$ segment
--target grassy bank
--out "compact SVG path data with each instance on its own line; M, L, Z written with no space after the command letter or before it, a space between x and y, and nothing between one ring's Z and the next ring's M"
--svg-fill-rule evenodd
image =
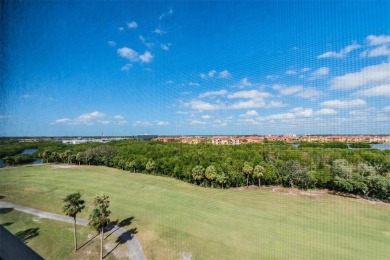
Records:
M202 188L168 178L130 173L114 169L101 167L76 167L68 168L50 165L0 169L0 195L4 196L3 200L61 214L61 198L70 192L82 191L87 202L87 208L79 217L87 218L94 196L103 192L110 195L112 218L124 219L131 216L135 217L132 226L137 228L138 232L137 236L142 244L147 259L177 259L182 252L190 253L196 259L229 259L294 258L304 259L333 258L387 258L390 253L390 206L383 204L372 204L367 201L334 196L323 193L306 193L267 189L261 190L232 189L226 190Z

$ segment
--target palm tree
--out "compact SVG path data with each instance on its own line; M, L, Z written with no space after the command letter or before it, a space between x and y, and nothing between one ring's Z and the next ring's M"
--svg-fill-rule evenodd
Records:
M81 199L81 193L79 192L75 192L77 193L72 193L68 195L63 199L64 203L62 209L65 214L71 217L73 217L74 221L74 241L75 251L77 250L77 246L76 225L76 215L82 211L83 208L84 210L85 204L84 206L85 201Z
M111 212L108 209L110 201L109 200L109 196L103 194L102 196L96 196L94 200L94 203L95 207L92 211L89 218L90 220L88 224L90 226L96 230L98 232L100 232L101 245L100 252L100 259L103 259L103 243L104 227L106 227L109 222L110 221L109 216Z
M249 187L249 174L250 176L253 172L253 167L247 162L245 162L242 170L245 175L246 173L247 177L247 187Z
M49 161L50 155L51 155L51 151L47 150L46 150L42 153L42 157L46 159L46 163L50 162Z
M212 186L212 183L215 179L216 181L217 175L217 170L215 166L211 165L207 167L205 171L205 176L210 182L210 186Z
M264 174L264 170L265 170L263 166L259 165L256 165L254 168L254 177L258 178L258 185L260 189L261 185L261 180L260 182L261 176L262 178Z
M227 174L224 172L222 172L217 175L217 179L216 179L218 183L220 183L222 187L223 190L224 188L224 184L227 182L228 178Z

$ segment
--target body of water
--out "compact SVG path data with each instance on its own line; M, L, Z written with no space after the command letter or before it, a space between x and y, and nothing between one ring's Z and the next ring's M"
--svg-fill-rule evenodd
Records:
M384 150L390 150L390 143L383 143L381 144L371 144L371 148L375 149Z
M22 151L21 154L25 154L30 155L36 152L39 149L26 149ZM31 162L31 164L41 164L43 160L42 158L35 158L34 161ZM2 160L4 159L0 159L0 168L6 167L8 165Z
M21 154L26 154L30 155L36 152L38 149L26 149L24 150L23 150Z

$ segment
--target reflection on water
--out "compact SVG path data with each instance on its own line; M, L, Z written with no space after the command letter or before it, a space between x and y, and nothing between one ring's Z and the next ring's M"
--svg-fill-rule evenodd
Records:
M26 149L24 150L23 150L21 154L25 154L30 155L36 152L38 149Z
M385 143L381 144L371 144L371 148L382 150L390 150L390 143Z
M25 149L19 154L30 155L36 152L39 149ZM31 162L31 164L41 164L43 160L42 158L35 158L34 161ZM2 158L1 160L0 158L0 168L6 167L7 165Z

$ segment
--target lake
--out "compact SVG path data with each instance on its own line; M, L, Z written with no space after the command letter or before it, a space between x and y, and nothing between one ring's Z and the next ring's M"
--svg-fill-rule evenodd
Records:
M36 152L38 150L36 149L26 149L22 151L21 154L25 154L30 155ZM41 164L43 160L42 158L35 158L33 162L30 163L32 164ZM7 165L1 158L0 161L0 168L6 167Z

